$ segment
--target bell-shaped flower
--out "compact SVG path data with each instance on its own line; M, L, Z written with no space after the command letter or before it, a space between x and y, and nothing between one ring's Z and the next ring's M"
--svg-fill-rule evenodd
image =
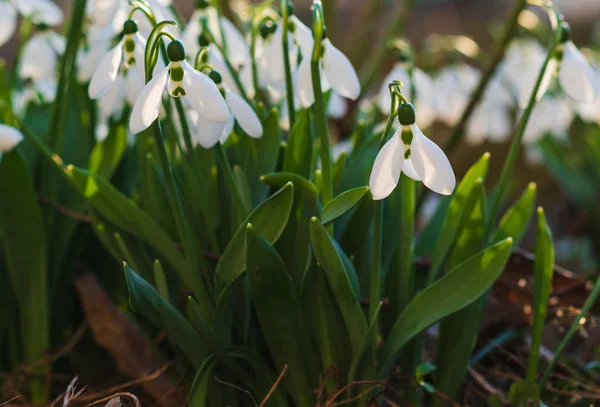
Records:
M558 78L563 91L568 96L575 101L581 103L591 103L597 100L600 93L600 88L594 71L585 57L571 40L561 45L562 57L560 64Z
M473 91L477 85L480 77L480 72L476 69L464 63L456 63L442 69L438 74L434 80L436 115L440 120L450 126L455 125L462 115L467 105Z
M124 35L121 41L105 55L97 67L91 79L88 92L91 99L100 99L109 93L114 86L125 87L125 95L130 105L133 105L144 86L144 52L146 44L145 40L140 34L136 23L132 20L128 20L124 23L123 30ZM123 80L117 81L118 77Z
M49 29L43 29L31 37L23 47L22 56L19 68L19 76L23 79L30 79L34 80L54 75L58 61L58 57L64 53L66 45L64 37Z
M1 153L11 150L18 144L23 140L23 136L21 132L15 128L4 124L0 124L0 160L3 154Z
M425 72L414 66L413 74L416 97L415 108L419 113L417 120L417 125L424 128L429 127L435 118L435 108L434 87L432 79ZM409 66L409 62L398 62L384 79L380 87L378 98L378 106L382 113L386 115L390 115L390 110L391 98L388 86L392 81L402 81L401 91L405 94L410 94L413 85L408 72Z
M58 83L54 76L41 77L43 78L27 80L24 87L14 92L13 97L13 109L16 115L21 118L24 118L27 112L27 108L31 103L40 104L48 104L53 102L56 96L57 88Z
M223 86L221 86L225 99L230 111L229 117L227 123L216 123L199 115L196 126L196 133L193 140L206 149L213 147L218 142L225 142L233 130L234 122L236 120L242 130L251 137L256 139L262 137L263 131L262 125L258 117L250 105L239 95ZM216 71L212 71L210 76L218 86L223 84L220 75Z
M227 58L235 69L239 70L241 67L250 65L250 52L248 44L242 34L232 22L225 17L220 17L216 9L208 1L200 0L197 5L197 7L185 29L181 38L191 59L195 58L201 47L207 45L202 42L203 27L202 20L205 19L207 26L218 45L222 48L226 48Z
M479 145L486 139L495 142L502 142L507 140L510 135L511 127L511 119L510 110L514 103L514 99L509 91L499 77L495 76L489 83L486 89L481 102L475 109L469 121L466 126L466 136L465 140L472 145Z
M415 112L413 106L409 104L402 104L399 109L398 115L400 126L392 137L382 148L377 155L370 177L369 185L374 200L381 200L390 195L398 184L402 171L409 177L416 181L422 181L428 188L437 193L445 195L450 195L454 189L456 181L453 170L448 159L442 150L433 142L426 137L415 123Z
M574 103L574 108L580 118L584 121L590 123L595 123L600 124L600 100L596 100L588 103ZM593 68L594 69L595 83L598 89L600 89L600 67Z
M535 145L541 138L547 134L551 135L557 139L562 140L568 138L568 130L574 118L574 112L567 100L563 97L557 97L545 95L535 106L527 123L522 140L523 144L528 146Z
M333 46L327 37L322 41L323 53L319 63L322 88L323 92L331 89L344 98L355 100L360 96L361 89L360 82L354 68L349 60L340 50ZM311 68L311 58L307 56L301 62L296 73L295 86L296 95L302 106L306 108L314 104L315 98L312 81Z
M327 108L327 113L329 118L336 119L341 119L347 115L348 109L348 101L336 93L332 93L329 99L329 102Z
M57 26L62 24L64 16L60 7L50 0L12 0L11 2L16 9L22 16L31 18L35 24L43 24L51 26Z
M208 76L193 69L185 59L185 49L181 41L175 40L168 45L167 52L170 62L167 67L144 86L134 105L130 120L130 129L132 133L137 134L149 127L158 117L160 112L163 92L167 88L170 95L175 98L182 97L184 101L203 117L208 120L219 123L226 123L230 118L230 112L228 106L216 85Z

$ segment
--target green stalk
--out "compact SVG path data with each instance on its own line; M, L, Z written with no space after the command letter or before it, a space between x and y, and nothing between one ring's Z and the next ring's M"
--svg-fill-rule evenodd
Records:
M294 98L291 67L289 52L288 34L289 26L289 15L288 0L281 0L280 8L281 8L283 31L284 33L282 39L286 86L286 94L289 114L290 128L291 130L293 128L295 121L295 113Z
M492 62L485 70L481 78L477 87L473 93L459 121L453 130L444 147L444 151L449 155L457 146L464 134L465 127L472 115L479 102L482 98L489 84L495 73L498 66L503 59L507 47L517 31L518 23L518 18L521 12L527 4L527 0L518 0L515 4L513 9L507 26L500 41L496 46Z
M202 196L209 197L206 186L203 182L202 173L199 160L194 148L187 118L181 101L178 97L175 101L175 103L180 121L185 145L189 155L197 177L197 184L200 189ZM212 250L218 252L218 244L216 234L209 226L211 223L209 220L210 213L205 201L201 200L199 204L203 215L206 228L211 245Z
M489 215L489 221L488 230L491 230L497 217L501 202L503 201L511 174L517 158L523 135L529 119L537 101L537 94L548 65L555 52L556 48L560 41L562 33L561 26L562 16L555 11L554 16L556 18L557 24L552 37L547 48L547 55L538 75L535 85L530 96L528 104L519 122L516 134L511 143L509 152L504 164L496 190L496 195L491 204Z
M336 28L337 18L336 11L337 13L336 4L336 0L328 0L323 3L323 10L325 18L325 23L327 27L327 34L330 39L335 43L334 39L336 38Z
M169 162L167 152L164 143L164 139L159 121L157 119L152 126L153 134L159 157L160 162L164 175L167 187L169 203L173 212L177 229L183 245L186 260L190 275L190 279L193 283L192 289L205 314L204 317L211 322L214 311L211 299L211 294L206 281L203 281L202 276L206 276L206 273L199 273L199 259L185 215L184 208L178 190L172 168Z
M217 151L217 156L224 174L225 180L232 196L238 224L240 224L247 216L250 212L250 208L246 207L236 183L235 177L226 151L223 145L219 141L215 147Z
M413 259L413 240L415 232L415 202L416 190L414 181L404 174L402 174L400 180L401 198L402 196L400 220L400 240L398 270L399 276L399 302L395 305L397 308L395 315L399 315L406 306L411 300L414 294L415 286L412 261Z
M385 47L374 47L373 54L365 58L367 64L361 69L360 76L361 88L365 92L367 92L370 86L376 78L387 57L388 48L384 46ZM404 22L405 17L413 5L415 0L406 0L402 4L398 4L397 9L391 21L388 25L383 36L385 43L397 35Z
M256 47L258 32L258 25L255 20L254 16L252 20L251 42L250 46L252 77L253 84L255 91L255 101L258 106L259 99L259 83L258 70L256 58Z
M370 288L369 307L369 319L372 320L375 327L373 331L378 332L378 321L375 319L380 302L381 290L381 261L382 241L383 219L383 200L375 200L374 205L373 236L372 253L372 262ZM393 125L395 115L393 113L388 117L380 142L380 151L387 141L388 137ZM375 341L378 339L375 337Z
M68 105L67 99L69 91L69 86L74 73L75 60L83 30L82 26L85 16L86 4L86 0L75 0L72 15L70 21L66 48L65 53L61 59L60 68L60 74L55 102L53 103L48 130L48 137L50 149L60 154L64 146L65 131L64 127L65 117ZM41 187L41 192L51 200L56 200L58 193L58 189L56 184L57 180L52 172L41 171L43 180ZM51 228L53 221L53 211L47 211L47 225Z
M320 141L320 154L322 170L322 203L324 207L333 197L332 161L325 106L320 77L320 61L323 49L322 42L325 29L322 6L320 0L315 0L313 6L313 30L314 44L311 62L311 71L313 91L315 99L314 109L316 124L316 128Z
M538 388L540 393L545 389L545 386L551 374L568 344L580 327L580 322L587 314L596 301L597 298L600 293L600 277L598 277L592 290L589 297L584 304L579 314L572 323L567 333L560 343L551 362L546 369L538 384Z

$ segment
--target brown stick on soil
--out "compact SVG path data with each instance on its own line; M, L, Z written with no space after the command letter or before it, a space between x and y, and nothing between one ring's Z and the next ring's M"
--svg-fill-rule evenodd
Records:
M165 362L157 352L152 343L145 335L141 329L136 325L121 311L116 306L107 295L94 276L90 274L86 274L77 278L74 282L84 309L90 328L97 343L104 347L112 356L116 362L119 370L126 375L134 379L145 376L159 369ZM144 390L153 396L162 407L175 407L185 404L185 398L177 389L173 382L167 375L163 374L150 381L145 381L140 384Z

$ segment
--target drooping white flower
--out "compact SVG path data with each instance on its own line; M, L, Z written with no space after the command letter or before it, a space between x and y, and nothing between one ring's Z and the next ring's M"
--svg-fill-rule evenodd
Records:
M23 79L28 79L35 80L46 77L53 76L55 73L59 56L64 53L66 45L64 37L49 29L43 29L32 36L23 47L22 56L19 68L19 76Z
M600 87L597 82L595 72L585 57L570 39L559 47L562 52L562 57L559 69L559 82L565 94L575 101L582 103L591 103L597 100L600 93Z
M24 87L15 91L13 95L13 109L17 116L23 118L27 111L28 106L32 103L39 104L45 104L53 102L56 96L58 83L54 76L41 77L43 78L27 80Z
M17 13L31 20L35 24L42 24L50 26L56 26L61 24L64 18L62 10L54 3L50 0L4 0L0 2L0 46L4 45L14 33L17 21Z
M124 35L122 40L105 55L97 67L91 79L88 92L91 99L100 99L109 93L114 86L124 87L125 91L124 94L130 105L133 105L144 86L144 52L146 44L145 40L140 34L136 23L132 20L128 20L124 23L123 30ZM119 77L122 81L116 81Z
M182 97L184 101L203 117L208 120L219 123L226 123L230 118L230 112L227 104L213 81L204 74L193 69L185 60L185 49L181 41L175 40L168 45L167 52L170 62L167 67L144 86L134 105L130 120L130 128L133 134L139 133L147 128L157 119L160 112L163 92L167 86L170 95L175 98Z
M333 46L328 38L325 38L322 43L323 49L322 57L319 63L321 78L321 83L323 92L331 89L344 98L355 100L359 97L361 90L360 82L354 68L349 60L340 50ZM297 70L295 80L295 92L301 105L306 108L311 106L315 101L315 97L313 89L311 70L311 58L307 56L303 58Z
M442 69L434 79L436 115L440 120L450 126L455 125L462 115L469 101L471 94L477 85L480 77L480 72L476 69L464 63L456 63Z
M544 135L549 134L562 141L568 137L568 130L572 122L574 115L573 109L564 97L557 97L545 95L535 106L528 121L523 137L522 144L529 145L535 145Z
M414 108L409 104L402 104L399 109L399 120L401 125L389 141L382 147L377 156L371 173L369 185L374 200L383 199L390 195L397 185L403 172L409 177L417 181L421 181L434 192L446 195L451 194L455 187L455 178L453 170L448 159L442 150L433 142L426 137L415 123L415 115Z
M429 76L419 68L415 67L413 73L416 96L415 109L420 112L417 118L417 123L420 127L427 128L432 123L435 118L435 108L434 87L433 82ZM408 70L409 66L409 62L399 62L394 65L392 70L384 79L380 87L378 98L378 105L383 114L390 115L390 108L391 98L388 87L389 83L396 81L401 81L403 85L400 89L405 94L410 94L412 86Z
M227 123L216 123L200 115L197 121L194 141L207 149L212 147L218 142L225 142L228 137L232 132L235 120L244 132L253 138L261 138L264 130L258 117L250 105L239 95L223 86L222 87L225 99L230 111L229 117ZM210 77L214 80L217 85L222 85L220 76L216 71L212 71Z
M3 154L1 153L11 150L18 144L23 140L23 136L21 132L15 128L4 124L0 124L0 160Z
M472 145L477 145L481 143L486 139L495 142L503 142L510 136L511 126L510 108L512 107L514 99L499 77L493 77L486 89L481 102L475 109L466 127L466 136L465 140Z

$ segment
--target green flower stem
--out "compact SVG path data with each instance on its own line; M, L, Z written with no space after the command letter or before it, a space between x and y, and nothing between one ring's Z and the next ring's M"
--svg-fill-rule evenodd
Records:
M238 188L232 168L224 146L219 141L215 147L220 164L224 174L225 180L232 196L238 224L244 220L250 212L250 208L246 206Z
M373 321L373 325L378 323L375 319L380 302L381 292L381 262L382 240L383 218L383 212L384 200L376 200L374 203L374 210L372 248L372 259L369 305L369 319ZM385 144L392 129L395 115L391 114L387 120L380 142L380 150ZM377 327L374 331L378 331Z
M567 333L560 343L551 362L544 372L538 384L538 388L540 393L545 389L545 386L551 374L568 344L578 330L579 329L581 320L586 316L590 309L595 303L600 293L600 277L598 277L592 290L588 298L582 308L579 314L572 323Z
M169 203L173 212L177 229L184 248L185 257L190 275L190 279L193 283L193 292L201 307L204 313L204 317L209 321L213 321L214 307L211 301L211 292L209 289L208 277L207 273L199 273L199 268L200 262L191 232L189 228L189 223L187 222L183 205L177 186L173 171L169 161L160 124L157 119L152 126L153 135L158 153L160 162L164 175L167 187Z
M400 219L400 240L398 268L400 286L397 287L400 291L395 315L400 315L401 312L411 300L414 295L415 287L413 268L413 240L415 233L415 208L416 186L414 181L404 174L401 174L400 183L400 196L402 197Z
M256 47L258 35L258 25L256 21L255 22L256 17L254 17L252 21L251 41L250 48L251 63L252 75L252 79L255 92L255 101L257 105L260 99L259 94L259 81L256 51Z
M553 57L562 35L561 25L562 17L559 13L554 10L553 16L556 20L556 27L550 40L547 49L547 55L538 75L535 85L530 96L528 104L519 122L516 134L511 143L509 152L504 164L496 190L496 194L490 206L488 230L491 230L498 215L500 205L503 200L513 168L515 164L526 126L537 101L537 94L549 63Z
M197 177L197 185L199 186L202 196L208 197L208 191L203 181L202 173L198 156L195 151L187 118L181 99L177 98L175 102L176 107L180 121L185 145L189 155ZM209 227L210 223L209 218L211 215L205 200L201 200L199 203L202 214L203 214L206 231L213 251L218 252L219 248L215 231Z
M281 8L283 31L282 42L285 72L286 90L286 94L289 114L290 128L293 128L295 121L294 93L292 79L291 66L289 52L288 34L289 26L289 15L288 0L281 0L280 10Z
M314 43L313 52L311 60L311 71L313 91L315 99L314 109L316 124L316 128L320 141L320 153L322 172L322 203L324 207L333 197L332 161L325 106L320 75L320 61L323 49L322 43L324 31L325 30L322 6L320 0L315 0L313 6L313 31Z
M465 127L472 115L479 102L482 98L501 61L502 61L507 47L517 31L518 23L518 19L521 12L527 4L527 0L518 0L515 4L502 37L495 50L491 64L485 70L481 78L477 87L473 93L458 123L454 128L444 147L444 151L449 155L457 146L464 134Z
M361 70L360 75L361 89L366 93L377 76L386 59L388 50L386 47L374 47L373 54L366 58L367 63ZM383 37L385 42L395 37L400 30L404 22L406 16L416 0L407 0L400 4L398 3L396 11L386 29Z
M69 25L68 35L66 49L60 64L60 74L55 102L53 103L52 108L48 131L48 137L50 149L60 154L64 148L65 128L65 118L67 109L69 104L67 100L69 91L70 84L74 75L75 62L78 49L83 30L82 24L85 18L86 0L76 0L73 6L73 10ZM51 200L55 201L58 194L57 180L52 172L48 171L41 171L42 181L41 192ZM46 218L48 227L52 227L54 217L52 212L48 210Z

